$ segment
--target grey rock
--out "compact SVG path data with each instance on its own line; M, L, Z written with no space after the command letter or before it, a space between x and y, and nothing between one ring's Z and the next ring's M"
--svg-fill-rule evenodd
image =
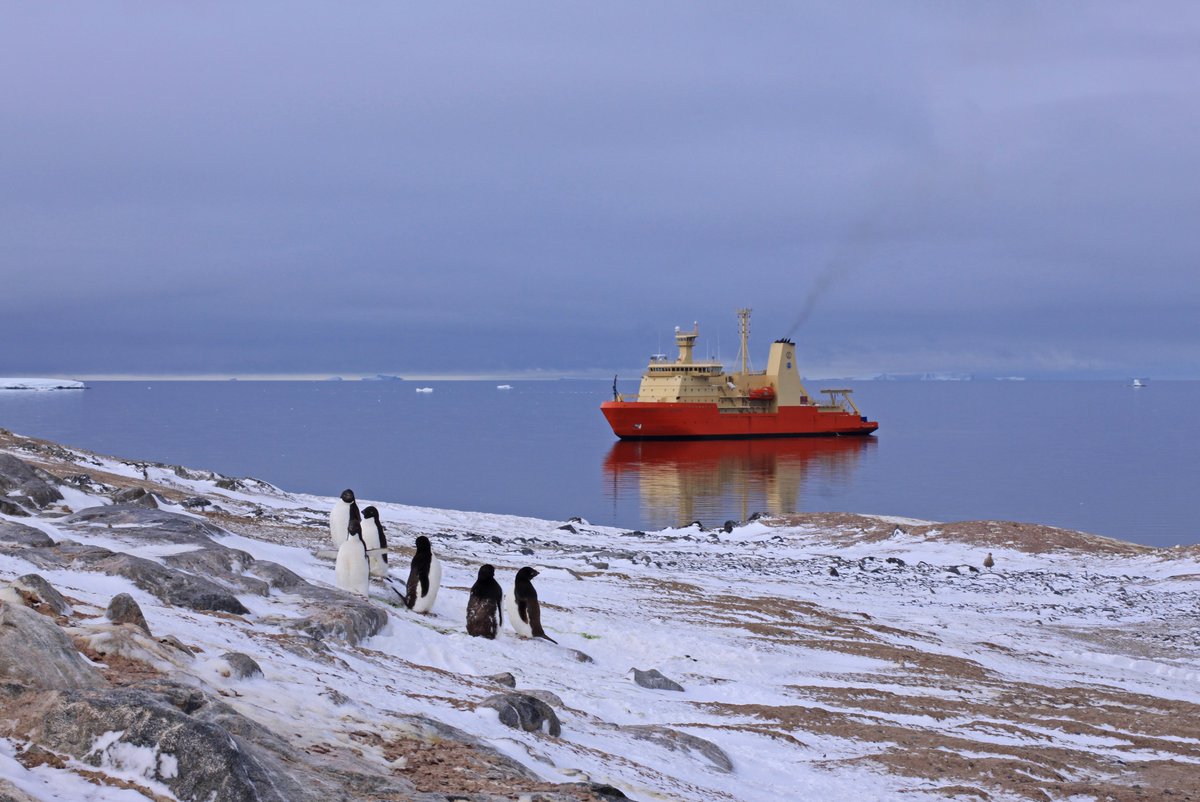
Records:
M554 737L561 735L561 726L557 714L547 703L536 697L520 693L506 693L492 696L480 703L480 706L497 710L500 715L500 721L508 727L531 732L545 732Z
M488 676L487 679L497 684L511 688L516 688L516 680L514 675L509 672L504 672L504 673Z
M343 594L330 593L342 603L325 606L317 612L305 618L291 623L290 627L318 640L333 638L355 645L378 633L387 624L387 615L385 611L366 602L346 601L347 597Z
M159 643L177 650L189 656L193 655L193 651L175 636L171 635L168 635L157 638Z
M39 801L21 791L6 780L0 778L0 802L37 802Z
M589 655L579 650L571 649L566 650L577 662L584 663L592 663L595 661Z
M0 495L20 495L29 498L38 509L43 508L56 501L60 501L64 498L52 484L57 479L45 471L31 466L10 454L0 453Z
M290 591L309 586L307 582L297 574L283 566L273 562L257 560L247 568L248 572L266 582L269 588Z
M27 597L27 604L35 609L42 607L56 615L63 616L71 615L72 609L66 600L49 582L39 575L35 574L28 574L17 578L10 584Z
M737 524L734 520L728 520L723 524L722 530L727 534L732 533Z
M633 725L622 727L622 730L631 734L634 738L651 742L671 750L699 756L714 768L723 773L732 773L734 769L731 759L721 748L709 741L690 734L669 728L653 725Z
M182 506L188 509L201 509L212 505L212 503L209 499L199 496L195 496L187 498L180 502Z
M61 483L79 489L88 490L104 486L99 484L88 474L73 474L60 477Z
M196 481L215 481L219 475L211 471L189 469L182 466L167 466L172 468L174 474L180 478Z
M250 593L264 597L269 595L270 587L266 581L250 576L245 576L242 572L256 561L248 553L215 544L209 546L164 557L163 562L170 566L211 580L235 592Z
M129 593L120 593L112 598L105 612L106 617L115 624L132 624L143 630L148 635L152 634L140 607Z
M174 698L134 687L113 690L62 692L42 700L43 712L27 737L56 752L68 754L86 764L100 766L107 753L94 747L99 735L120 730L119 743L154 749L177 760L177 772L162 772L161 761L151 778L163 784L179 799L200 799L218 802L286 802L317 799L314 788L307 788L252 743L237 737L223 726L208 719L221 714L209 712L210 702L201 691L180 691Z
M656 669L651 669L647 671L643 671L633 667L634 680L638 685L646 688L653 689L677 691L684 691L683 687L675 681L668 678L662 674Z
M102 765L106 752L96 750L96 739L107 732L121 732L119 742L152 749L176 759L178 772L154 772L152 779L163 783L177 799L211 802L356 802L367 799L432 799L415 793L408 780L382 773L370 773L369 766L351 755L312 756L296 748L295 743L271 731L216 698L190 686L164 679L112 690L64 691L25 695L20 711L12 715L24 739L92 765Z
M220 528L207 522L190 516L157 509L151 509L131 504L116 504L83 509L61 520L64 526L99 525L122 526L121 538L150 540L178 544L189 544L222 548L211 539L225 534Z
M536 689L528 689L521 692L527 695L535 697L553 708L562 708L565 706L561 698L556 694L548 690Z
M140 487L129 487L116 492L112 497L116 504L128 504L152 509L156 509L158 505L153 495Z
M233 676L240 679L249 678L263 675L262 669L256 661L249 656L239 652L227 652L221 656L229 665L232 671Z
M99 687L106 684L100 674L84 660L63 630L50 619L23 606L0 602L0 679L26 689L49 690Z
M18 517L29 517L30 513L23 507L10 498L0 498L0 514Z
M15 522L0 520L0 547L12 545L16 546L38 548L53 546L55 541L40 529Z
M234 595L212 581L161 565L154 561L125 554L111 553L106 557L93 563L88 568L128 578L138 587L167 603L199 611L221 611L244 616L249 612Z
M589 783L574 784L606 800L626 800L630 799L620 790L610 785L604 784L587 782Z

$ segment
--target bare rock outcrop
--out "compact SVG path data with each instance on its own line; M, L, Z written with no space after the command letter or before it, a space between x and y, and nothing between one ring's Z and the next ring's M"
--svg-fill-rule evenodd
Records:
M479 706L493 709L499 712L501 722L511 728L534 732L543 731L554 737L561 735L561 725L554 709L543 700L532 695L520 693L504 693L492 696L481 702Z
M632 671L634 680L639 686L651 689L677 691L681 692L685 690L680 684L664 675L656 669L652 669L645 671L633 667Z
M36 574L28 574L19 577L11 583L11 587L21 595L26 606L41 612L59 616L66 616L72 613L71 607L64 597L44 578Z
M631 725L620 728L637 739L651 742L668 749L699 757L711 767L723 773L732 773L734 769L733 762L723 750L712 742L672 728L650 725Z
M0 496L8 496L17 500L27 500L37 509L42 509L56 501L60 501L64 498L54 485L57 480L44 470L36 468L9 454L0 453Z
M17 691L26 689L47 690L103 687L105 683L99 672L85 661L64 631L49 618L21 605L0 601L0 678L10 690Z
M54 545L54 540L40 529L16 522L0 520L0 548L11 547L17 547L40 548Z
M113 597L105 611L106 618L115 624L130 624L138 627L144 631L147 635L151 635L149 626L139 605L128 593L120 593Z

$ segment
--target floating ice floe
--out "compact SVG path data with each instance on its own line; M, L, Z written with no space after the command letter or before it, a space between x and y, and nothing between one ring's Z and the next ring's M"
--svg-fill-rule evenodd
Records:
M51 390L80 389L86 389L84 383L78 381L58 379L30 378L0 378L0 390L34 390L38 391Z

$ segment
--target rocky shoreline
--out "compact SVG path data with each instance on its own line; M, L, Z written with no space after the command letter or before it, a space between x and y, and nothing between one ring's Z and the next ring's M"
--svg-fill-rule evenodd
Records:
M559 523L383 504L387 520L403 532L392 559L406 566L413 535L428 534L448 565L448 593L462 594L477 563L548 565L545 609L563 649L509 639L489 647L462 635L454 599L429 619L397 610L382 587L370 600L356 599L328 583L323 499L289 494L258 480L96 455L0 430L0 740L0 781L0 801L71 799L33 793L36 779L55 776L156 800L498 800L758 799L780 792L871 798L1200 800L1200 548L1151 549L1048 527L1000 522L930 523L851 515L805 515L651 533L609 531L578 520ZM996 571L980 566L987 551L997 553Z

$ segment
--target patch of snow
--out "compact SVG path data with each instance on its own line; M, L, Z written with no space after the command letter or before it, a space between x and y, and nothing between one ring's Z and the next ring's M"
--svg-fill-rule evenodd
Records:
M42 765L27 769L17 760L18 744L8 739L0 738L0 775L19 790L41 802L148 802L149 797L133 789L98 785L78 774L75 770L95 770L75 761L68 761L65 768L54 768L48 765ZM166 798L175 799L168 791Z

